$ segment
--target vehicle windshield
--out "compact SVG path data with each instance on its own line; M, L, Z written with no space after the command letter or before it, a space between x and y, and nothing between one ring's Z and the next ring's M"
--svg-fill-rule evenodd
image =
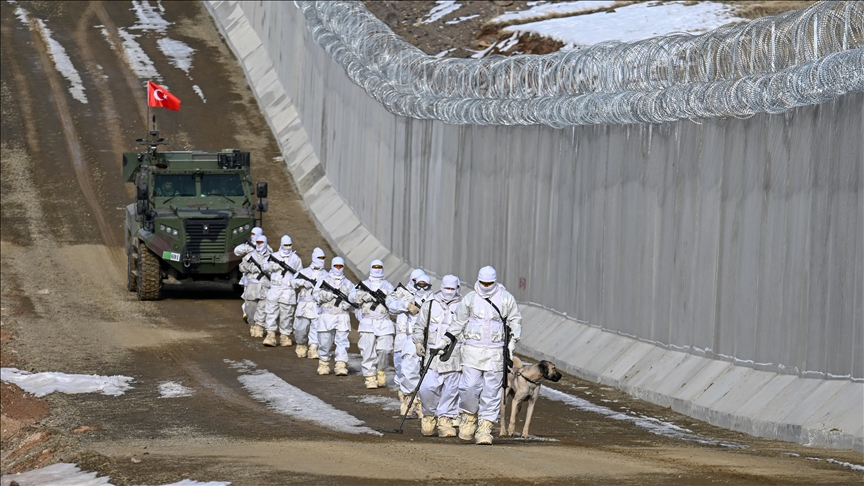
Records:
M196 185L193 175L170 175L160 174L154 176L154 195L158 197L196 196Z
M239 174L203 174L201 181L202 196L216 195L229 196L243 196L244 193Z

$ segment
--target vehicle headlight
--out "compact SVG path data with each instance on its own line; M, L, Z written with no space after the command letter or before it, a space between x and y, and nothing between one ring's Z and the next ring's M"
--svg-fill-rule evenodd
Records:
M178 230L176 229L172 229L172 235L177 236L178 234Z
M159 228L161 232L162 231L165 231L165 227L166 228L164 224L160 224Z
M236 227L234 230L233 228L232 234L236 236L238 234L238 230Z
M248 231L250 229L250 225L248 224L249 223L245 224L243 228L244 228L244 230Z

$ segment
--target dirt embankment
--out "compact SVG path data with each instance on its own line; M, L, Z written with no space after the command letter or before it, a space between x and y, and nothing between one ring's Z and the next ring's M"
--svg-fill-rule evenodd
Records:
M16 463L9 472L17 472L44 466L51 459L52 453L51 447L44 447L51 437L51 432L42 430L37 423L48 416L49 408L46 402L24 391L15 384L3 382L0 385L0 445L3 451L0 455L4 463ZM21 367L12 351L14 336L12 329L17 323L13 318L2 317L2 327L0 327L0 368ZM3 313L6 313L8 303L4 301Z
M443 12L438 1L364 1L366 7L398 35L427 54L455 58L467 58L488 49L484 56L498 54L506 56L522 54L546 54L557 51L564 46L562 42L537 35L524 33L518 36L518 42L506 42L513 34L502 32L506 27L538 21L572 16L572 14L549 13L536 17L505 21L492 21L504 13L524 11L545 2L504 0L488 1L459 0L460 7L434 20L434 11ZM721 2L730 4L735 15L748 20L804 8L812 4L816 0L791 0L781 1L759 0ZM578 16L601 12L614 13L616 9L645 0L620 0L611 7L599 3L597 9L583 11Z

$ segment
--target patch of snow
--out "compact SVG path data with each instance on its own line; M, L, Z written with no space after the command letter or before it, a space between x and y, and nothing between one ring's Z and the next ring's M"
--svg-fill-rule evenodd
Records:
M499 51L505 52L517 45L519 41L518 34L514 32L512 36L502 42L497 42Z
M32 373L14 368L0 368L0 381L14 383L22 389L36 396L41 397L54 392L58 392L70 394L99 392L105 395L116 396L124 394L126 390L132 388L130 384L135 378L120 375L110 376L71 374L56 372L50 372Z
M266 370L247 371L237 379L250 393L252 397L267 404L274 411L302 420L308 421L336 431L355 434L366 433L377 435L383 435L369 427L361 426L364 422L344 411L337 409L318 398L286 382L274 374ZM234 364L229 359L225 361Z
M37 485L68 486L113 486L109 476L98 477L98 473L82 471L77 465L69 463L58 463L46 467L25 472L0 476L0 485L8 486L14 481L22 486ZM218 481L201 482L185 479L165 486L228 486L232 482Z
M445 24L450 25L454 25L464 21L479 17L479 14L475 14L473 15L463 16L453 20L447 21L446 20Z
M52 60L57 70L71 85L68 89L72 97L83 104L88 104L88 100L84 92L85 90L82 80L79 73L75 68L64 47L51 36L52 33L41 19L35 19L37 32L48 47L48 53ZM28 12L19 6L15 11L17 18L29 28L31 28Z
M395 398L383 396L369 395L364 395L362 396L352 396L349 398L356 398L360 403L376 405L381 405L382 410L392 411L393 410L400 410L400 401Z
M229 364L229 367L244 373L253 370L257 368L257 364L247 359L240 362L236 362L228 359L224 359L223 361Z
M614 13L603 12L552 19L506 27L501 31L506 32L530 33L560 41L565 44L564 49L573 49L592 45L606 41L632 42L672 33L685 32L691 34L703 34L726 24L746 20L735 16L729 5L711 2L698 2L692 5L681 2L666 2L659 4L652 2L641 2L616 9Z
M171 398L192 396L194 394L194 390L184 386L180 383L170 381L161 383L159 385L160 398Z
M206 103L206 99L204 96L203 92L199 86L197 85L193 85L193 89L199 96L202 99L203 103Z
M864 465L860 465L846 462L840 461L833 459L827 459L826 462L843 466L848 467L854 470L864 472Z
M490 23L502 23L516 21L524 21L529 19L542 18L554 15L562 15L575 14L613 7L617 3L615 0L609 1L584 1L562 2L549 4L544 2L539 2L530 9L516 12L508 12L492 19Z
M860 465L833 459L824 459L813 457L806 457L807 460L815 461L820 462L825 462L839 465L850 468L857 471L864 471L864 465ZM801 456L795 455L796 458ZM790 453L786 455L791 455Z
M631 416L591 402L548 387L542 387L541 395L549 399L565 403L580 410L599 414L614 420L619 420L631 423L651 433L670 438L695 442L707 445L717 445L730 448L741 449L748 448L748 446L734 442L705 438L692 434L690 430L685 429L668 422L664 422L652 417L640 416Z
M424 23L432 23L455 11L462 6L460 4L456 3L455 0L442 0L436 1L437 5L431 10L427 16L428 18L422 22Z
M522 441L529 442L559 442L559 440L554 438L542 437L531 435L529 433L528 437L522 437L521 435L517 437L511 437L510 440Z
M90 486L111 485L110 478L106 476L98 477L96 472L85 472L80 470L75 464L65 463L59 463L43 468L16 474L3 475L0 479L0 485L7 486L13 481L21 485L41 485L76 486Z
M118 33L123 40L124 59L139 79L154 79L161 82L162 78L156 69L153 62L138 43L135 39L140 36L128 32L122 28L118 28ZM106 39L110 40L107 35L107 31L103 29Z
M456 50L458 48L450 48L452 49L447 49L438 53L434 57L438 58L442 58L448 54Z
M182 42L169 38L161 38L156 41L159 48L168 58L171 65L185 72L188 76L189 72L192 67L192 56L196 50Z
M476 59L480 59L486 56L491 50L497 46L497 43L494 43L488 47L487 48L480 51L477 51L469 57Z
M166 31L171 24L171 22L166 21L157 10L146 1L139 1L133 0L132 5L139 23L129 28L135 30L152 31L161 33ZM164 8L161 3L157 6L161 12L164 13Z
M347 366L350 372L362 372L362 356L357 353L349 353L348 358Z

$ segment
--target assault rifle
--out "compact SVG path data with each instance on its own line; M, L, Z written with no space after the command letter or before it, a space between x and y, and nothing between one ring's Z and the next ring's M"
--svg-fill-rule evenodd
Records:
M497 313L503 324L504 330L504 342L503 351L504 365L502 387L504 391L504 395L505 397L508 386L508 373L509 369L513 364L510 354L509 348L509 344L511 331L506 319L502 315L499 309L489 298L483 297L493 308Z
M359 308L359 305L354 303L350 301L346 295L339 289L335 288L328 283L325 279L321 279L321 287L325 288L336 295L336 306L339 306L343 300L349 303L353 308Z
M292 276L298 272L290 266L283 262L273 257L272 253L269 257L269 261L276 263L286 272L286 275L289 271Z
M259 271L259 278L263 277L268 275L263 269L261 265L255 260L254 256L251 256L248 261L255 265Z
M303 280L305 280L313 284L313 285L317 285L317 281L316 280L309 277L302 273L302 270L296 273L295 278L299 278Z
M374 311L379 305L383 305L386 309L386 296L383 291L379 289L374 291L369 288L363 281L360 281L356 287L366 292L372 296L375 301L371 308Z

